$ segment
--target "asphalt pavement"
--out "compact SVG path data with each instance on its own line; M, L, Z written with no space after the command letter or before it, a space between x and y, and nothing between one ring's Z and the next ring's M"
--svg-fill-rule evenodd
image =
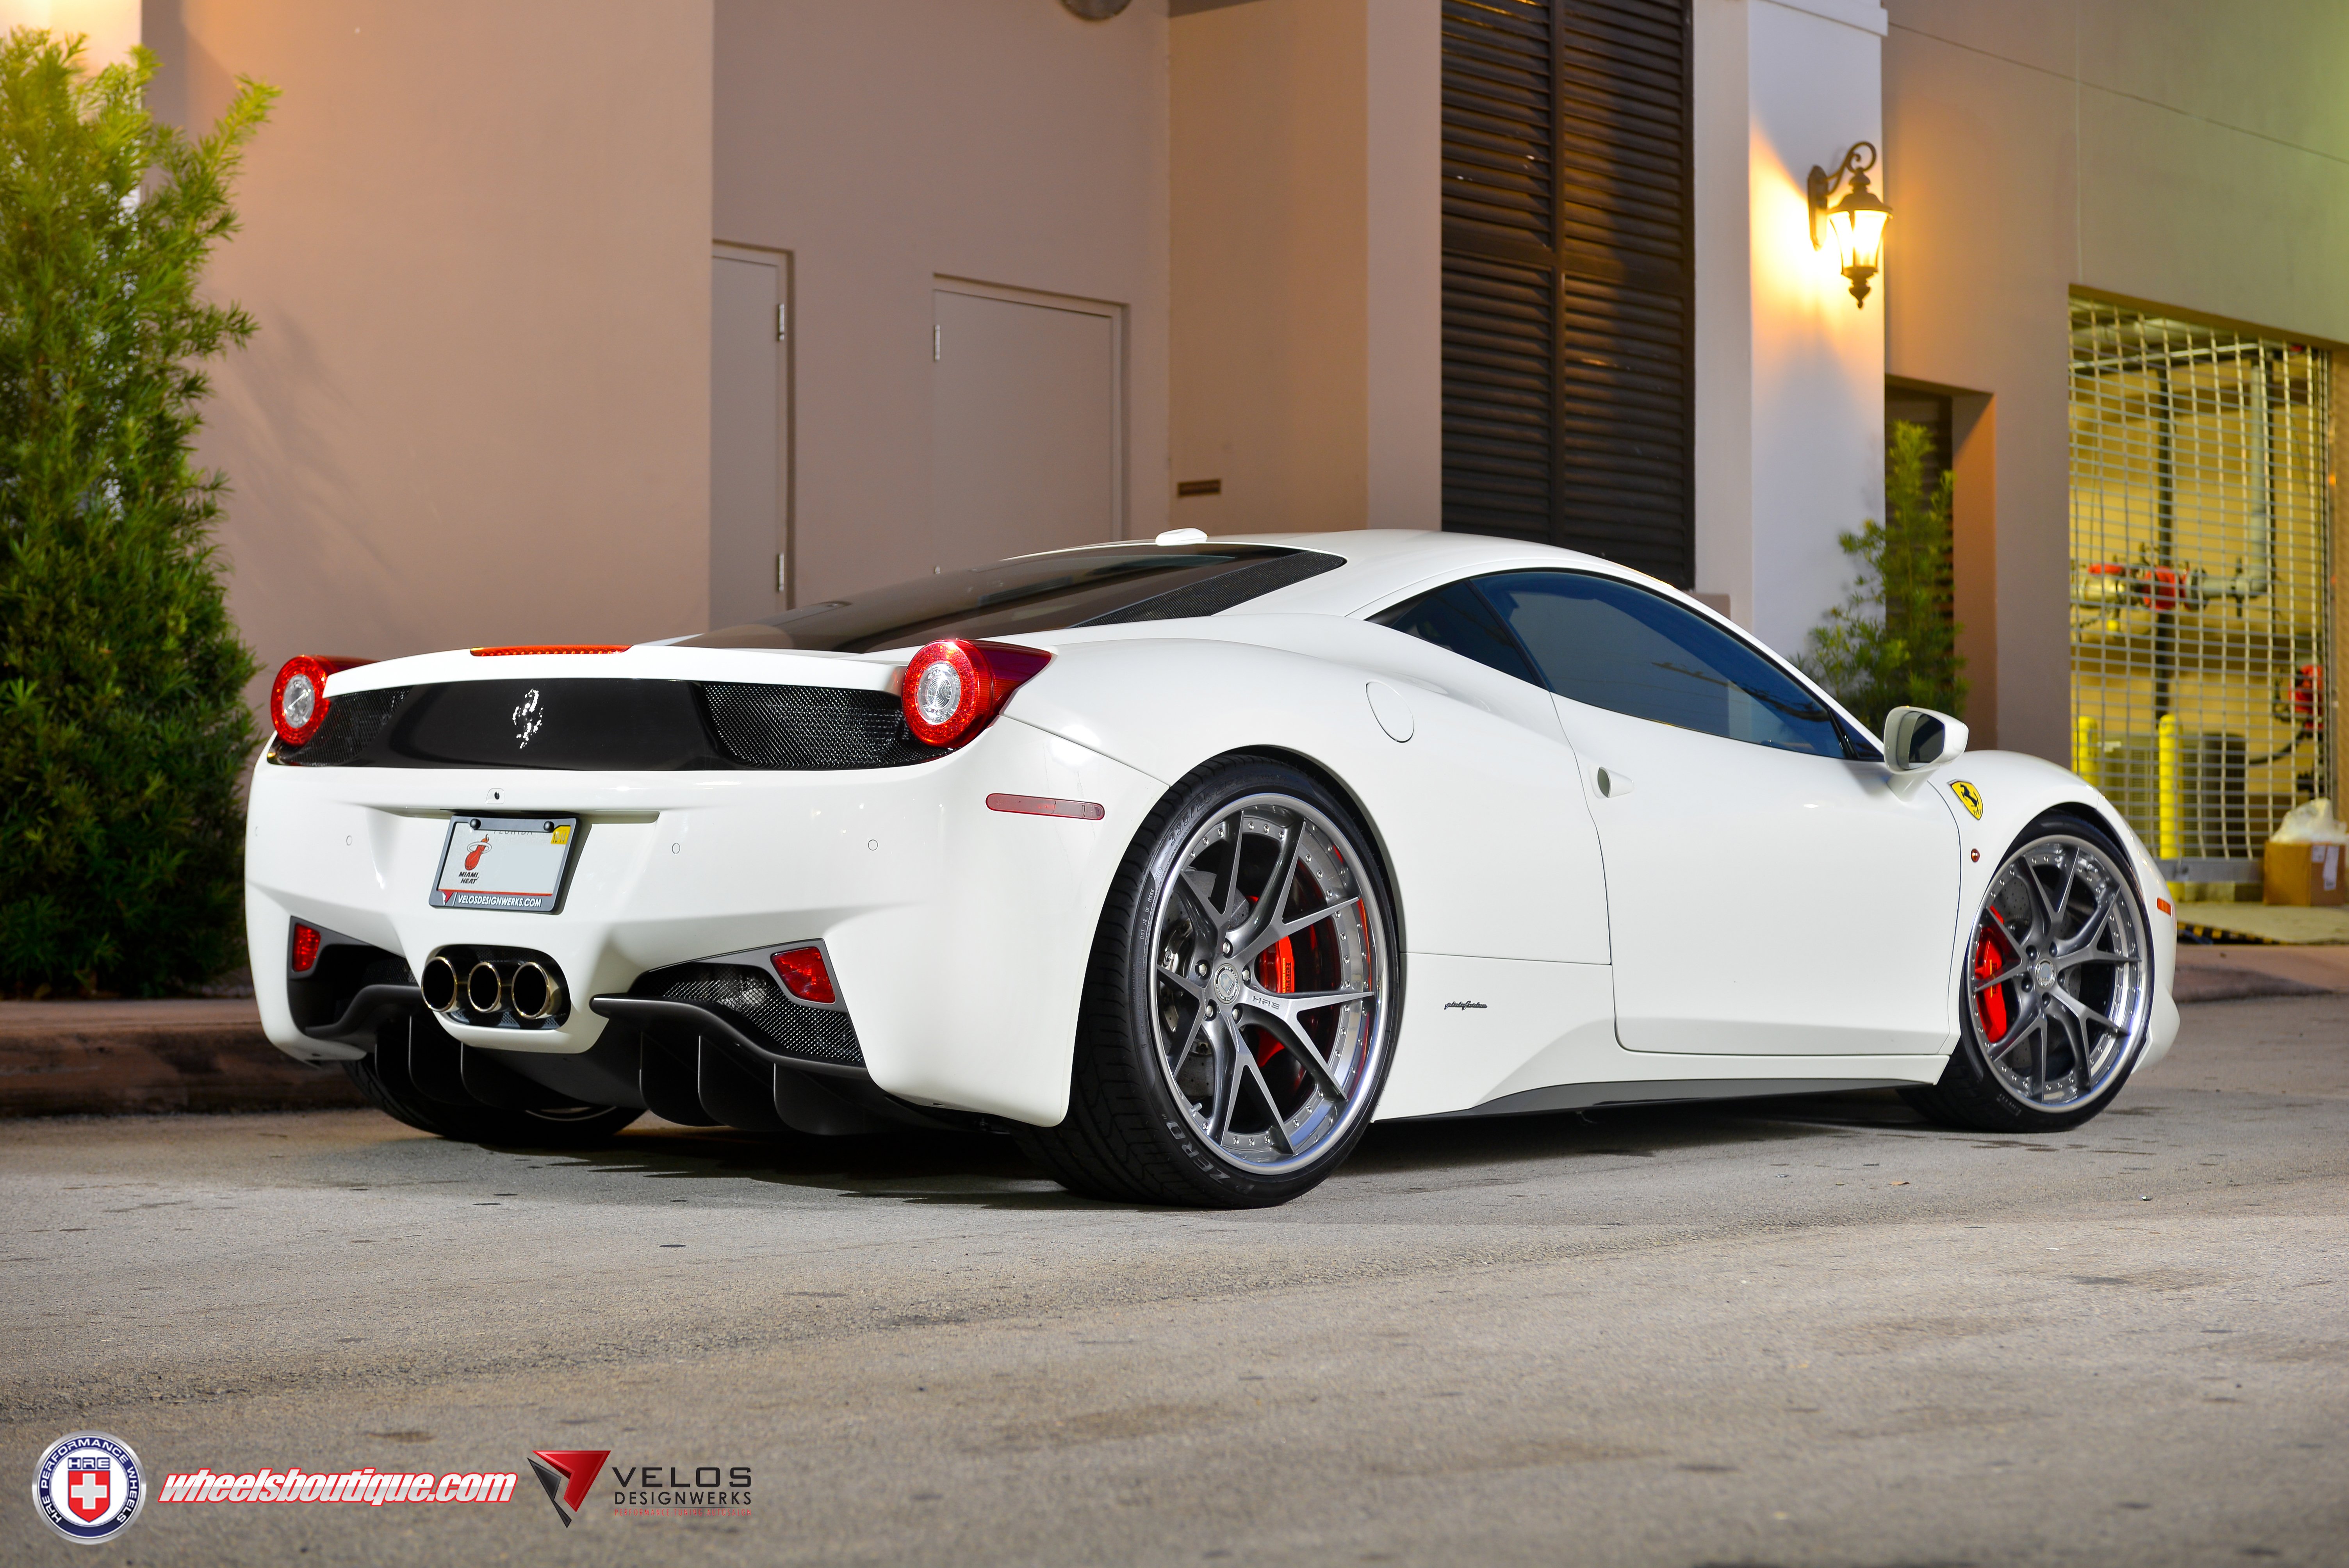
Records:
M996 1140L896 1139L792 1146L649 1125L588 1156L473 1148L419 1136L367 1111L1 1121L0 1557L10 1563L578 1563L1899 1564L2343 1563L2349 1551L2349 996L2311 995L2190 1006L2181 1044L2093 1124L2055 1139L1980 1137L1929 1130L1885 1095L1379 1127L1344 1172L1288 1208L1235 1215L1105 1206L1065 1196ZM510 1504L150 1504L133 1529L100 1550L68 1547L34 1516L26 1486L44 1446L86 1427L126 1439L148 1471L517 1471ZM531 1449L602 1451L631 1475L750 1470L750 1507L679 1513L616 1510L608 1468L567 1527L532 1478Z

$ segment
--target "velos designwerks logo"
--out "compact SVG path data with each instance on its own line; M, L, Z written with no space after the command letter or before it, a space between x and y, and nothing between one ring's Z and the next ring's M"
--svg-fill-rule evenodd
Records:
M533 1450L529 1458L532 1468L565 1527L571 1526L611 1450Z
M137 1520L146 1497L138 1459L129 1446L109 1433L81 1432L61 1438L43 1453L36 1470L31 1491L37 1509L54 1530L69 1541L93 1544L108 1542L129 1528Z
M649 1463L611 1468L613 1511L628 1516L748 1516L751 1510L752 1470L750 1466L697 1464L684 1467ZM566 1529L578 1515L612 1453L608 1450L533 1450L531 1466Z

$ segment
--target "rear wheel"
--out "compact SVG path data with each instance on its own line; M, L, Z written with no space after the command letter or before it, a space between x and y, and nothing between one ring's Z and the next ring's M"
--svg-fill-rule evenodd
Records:
M1367 1127L1389 1066L1402 995L1392 902L1366 830L1344 801L1300 769L1268 760L1236 758L1205 766L1177 786L1144 823L1112 890L1097 934L1080 1023L1069 1115L1059 1127L1024 1131L1023 1145L1064 1185L1091 1195L1124 1201L1228 1207L1276 1205L1311 1189L1344 1161Z
M1910 1106L1944 1125L1991 1131L2054 1132L2076 1126L2100 1112L2120 1090L2142 1051L2151 1019L2153 975L2148 919L2123 852L2100 828L2076 817L2059 815L2043 819L2024 833L1992 876L1969 940L1961 1007L1961 1039L1938 1085L1902 1089Z
M554 1106L541 1109L511 1109L484 1105L459 1106L429 1098L417 1089L401 1063L395 1063L380 1054L345 1063L346 1073L373 1105L404 1124L444 1138L482 1143L581 1149L601 1144L645 1114L641 1110L584 1104Z

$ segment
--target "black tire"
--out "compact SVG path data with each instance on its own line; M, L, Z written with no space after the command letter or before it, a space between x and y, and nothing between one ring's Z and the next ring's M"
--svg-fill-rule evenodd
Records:
M599 1146L645 1114L633 1109L580 1105L526 1111L487 1106L455 1106L425 1097L409 1080L403 1065L373 1054L344 1064L347 1075L372 1104L397 1120L422 1131L460 1141L526 1147L577 1149Z
M1351 807L1315 778L1284 762L1240 755L1207 763L1176 784L1142 824L1110 891L1097 930L1081 1006L1069 1113L1059 1126L1018 1132L1024 1151L1057 1181L1077 1193L1114 1202L1227 1208L1278 1205L1309 1191L1345 1161L1368 1127L1391 1063L1402 1000L1402 969L1394 902L1372 838ZM1337 1045L1319 1065L1348 1093L1332 1099L1300 1070L1285 1093L1304 1083L1298 1115L1319 1109L1330 1122L1311 1121L1322 1140L1285 1156L1290 1168L1260 1171L1228 1152L1239 1096L1256 1092L1258 1120L1277 1123L1286 1114L1266 1076L1285 1049L1278 1036L1241 1022L1250 1003L1226 999L1225 1030L1237 1047L1253 1039L1257 1069L1217 1067L1236 1081L1224 1113L1224 1140L1213 1143L1192 1119L1200 1109L1179 1096L1152 1017L1172 979L1153 951L1157 913L1186 845L1226 818L1234 845L1249 841L1239 803L1261 798L1301 803L1323 821L1299 813L1278 843L1340 845L1350 888L1360 902L1309 934L1317 945L1349 915L1353 932L1328 937L1330 954L1349 939L1373 997L1350 1015L1337 1002L1306 1011L1339 1013L1326 1027ZM1197 988L1203 994L1233 969L1253 979L1257 970L1244 951ZM1212 1030L1196 1047L1223 1060ZM1287 1132L1269 1127L1263 1136L1288 1150ZM1199 1004L1208 1019L1217 1016L1212 995ZM1242 893L1236 868L1226 897ZM1314 902L1336 910L1326 887ZM1285 902L1268 918L1287 924ZM1292 872L1304 850L1286 850Z
M2054 812L2037 820L2016 839L1986 884L1985 904L2004 873L2023 856L2051 841L2074 840L2095 846L2118 872L2116 895L2130 901L2139 949L2134 1024L2130 1036L2112 1047L2121 1053L2106 1081L2092 1085L2094 1092L2054 1109L2045 1108L2015 1090L1993 1067L1973 997L1971 956L1977 952L1988 910L1979 911L1966 935L1970 961L1959 984L1960 1038L1940 1080L1932 1086L1907 1086L1898 1090L1904 1101L1930 1120L1956 1130L2017 1134L2052 1134L2080 1126L2105 1109L2127 1083L2141 1056L2149 1029L2155 979L2145 893L2132 874L2130 859L2099 823L2069 812Z

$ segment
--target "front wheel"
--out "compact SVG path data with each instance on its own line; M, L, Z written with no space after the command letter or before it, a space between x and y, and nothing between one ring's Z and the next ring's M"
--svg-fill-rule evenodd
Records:
M1402 1003L1397 928L1389 889L1368 831L1344 800L1300 769L1268 759L1237 758L1206 765L1177 785L1145 820L1113 885L1098 929L1080 1021L1069 1115L1059 1127L1026 1130L1022 1145L1061 1183L1088 1196L1222 1208L1283 1203L1319 1184L1346 1158L1367 1128L1389 1067Z
M2052 1133L2077 1126L2097 1114L2116 1096L2141 1055L2153 1011L2153 973L2147 913L2122 851L2101 829L2079 818L2056 814L2028 829L1993 874L1970 938L1961 997L1961 1038L1939 1084L1900 1090L1911 1107L1943 1125L1991 1131Z

